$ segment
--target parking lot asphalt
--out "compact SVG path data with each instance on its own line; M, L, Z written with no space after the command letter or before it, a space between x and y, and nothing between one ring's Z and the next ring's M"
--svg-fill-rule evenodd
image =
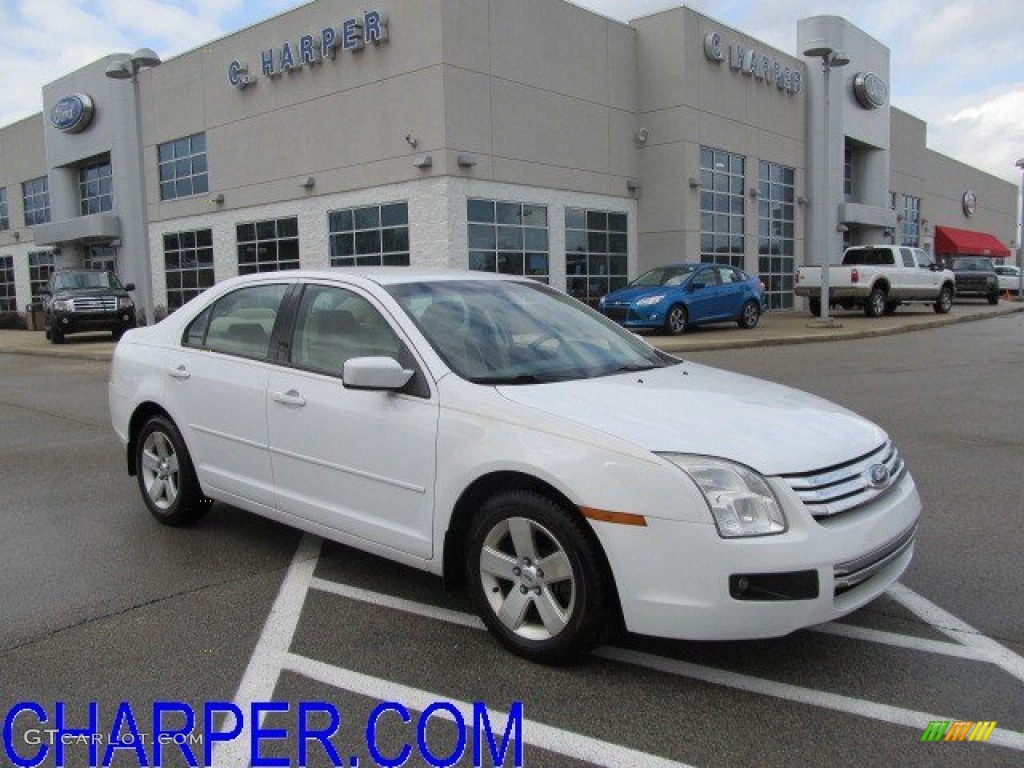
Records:
M823 342L878 337L982 319L1024 311L1024 302L1005 299L993 306L981 301L955 303L948 315L935 314L930 305L911 305L899 308L894 314L870 319L859 311L835 311L832 324L826 325L804 312L783 311L765 313L756 329L739 330L734 323L724 323L694 328L679 336L664 336L648 332L643 337L654 346L670 353ZM40 331L0 330L0 353L51 356L71 359L105 361L110 359L116 345L106 333L68 336L62 345L51 344Z

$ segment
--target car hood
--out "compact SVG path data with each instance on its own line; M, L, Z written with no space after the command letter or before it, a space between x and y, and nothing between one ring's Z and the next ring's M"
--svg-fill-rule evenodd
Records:
M632 303L643 297L658 294L667 294L675 288L668 286L638 286L624 288L610 293L605 296L605 303L617 303L621 302Z
M570 382L521 386L500 386L497 391L511 401L594 428L654 452L696 454L725 458L748 466L766 475L801 473L837 465L871 452L887 439L883 429L833 403L806 393L773 383L696 364L684 363L660 369Z

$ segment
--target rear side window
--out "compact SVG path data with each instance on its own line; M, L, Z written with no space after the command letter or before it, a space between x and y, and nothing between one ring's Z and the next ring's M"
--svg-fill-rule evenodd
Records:
M848 250L841 262L845 265L866 265L885 266L894 264L893 254L890 249L884 248L857 248Z
M211 351L257 359L264 359L268 357L271 336L282 301L288 288L287 284L247 286L223 297L196 318L187 328L183 342L187 346L204 348Z

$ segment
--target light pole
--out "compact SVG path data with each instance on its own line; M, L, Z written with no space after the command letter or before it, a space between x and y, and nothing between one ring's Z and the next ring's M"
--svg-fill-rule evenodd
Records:
M1022 169L1021 194L1021 220L1019 236L1017 240L1018 244L1018 273L1019 277L1018 284L1018 300L1024 300L1024 157L1016 161L1015 167Z
M819 227L819 241L815 246L822 258L821 271L820 317L821 323L831 325L829 291L829 260L834 242L834 229L831 225L833 205L831 200L832 186L832 168L830 122L830 70L849 64L850 60L844 53L819 43L808 48L802 53L806 56L820 58L822 63L824 96L823 151L819 159L824 179L822 187L814 196L818 203Z
M105 70L106 76L116 79L131 79L135 122L134 130L137 147L137 168L134 175L137 182L136 196L141 210L140 215L134 217L138 236L141 240L142 264L142 295L146 324L151 326L155 321L155 312L153 292L152 267L150 255L147 205L146 201L144 151L141 123L141 112L138 73L141 69L158 66L161 62L160 57L150 48L140 48L132 55L112 61Z

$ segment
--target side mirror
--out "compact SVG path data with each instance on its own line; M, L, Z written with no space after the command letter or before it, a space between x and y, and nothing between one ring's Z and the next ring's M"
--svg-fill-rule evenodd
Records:
M692 292L706 288L706 284L702 282L691 282L687 287L687 292Z
M128 283L124 285L124 290L127 291L133 291L137 288L136 287L134 283Z
M361 357L347 360L344 364L342 381L346 388L357 389L393 391L403 389L415 373L411 370L403 369L397 361L389 357Z

